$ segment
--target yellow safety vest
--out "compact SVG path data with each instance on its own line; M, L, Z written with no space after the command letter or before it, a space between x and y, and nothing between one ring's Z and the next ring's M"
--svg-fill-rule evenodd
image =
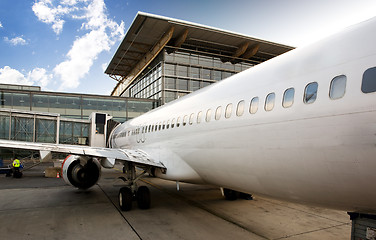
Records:
M17 159L16 158L13 162L13 167L20 167L20 161Z

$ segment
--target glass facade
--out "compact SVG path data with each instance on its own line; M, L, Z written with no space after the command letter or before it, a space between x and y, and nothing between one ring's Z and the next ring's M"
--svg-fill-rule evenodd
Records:
M149 66L148 70L144 71L128 89L123 95L129 97L154 99L159 100L161 104L164 104L178 98L216 82L224 79L253 66L253 64L244 62L239 63L223 62L218 55L206 53L204 54L193 50L183 49L171 51L167 46Z
M135 117L152 109L157 107L157 101L145 99L129 99L121 97L112 97L88 95L70 94L42 92L30 92L6 90L0 89L0 108L6 108L23 110L41 112L59 113L62 117L78 119L87 119L92 112L100 112L107 113L112 116L115 121L122 122Z

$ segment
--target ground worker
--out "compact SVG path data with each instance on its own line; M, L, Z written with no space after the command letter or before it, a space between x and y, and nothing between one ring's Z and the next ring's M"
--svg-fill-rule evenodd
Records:
M13 162L13 177L18 178L22 176L22 172L21 174L20 169L21 165L20 160L19 161L17 157Z

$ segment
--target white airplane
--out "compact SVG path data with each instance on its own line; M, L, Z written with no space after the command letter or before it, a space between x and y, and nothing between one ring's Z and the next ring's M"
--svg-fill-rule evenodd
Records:
M225 196L230 199L238 192L262 195L278 199L359 213L376 214L376 28L376 17L310 46L293 50L280 56L158 108L120 125L114 129L109 138L109 148L97 148L48 144L24 143L1 140L0 147L41 150L42 158L51 152L63 152L70 153L63 165L63 178L75 187L88 188L98 182L101 166L112 168L116 162L123 162L129 186L119 189L119 202L122 210L131 210L132 197L136 196L140 208L150 208L150 193L146 187L137 188L136 180L147 171L157 177L169 180L218 186L226 189ZM136 176L135 166L146 170L140 175Z

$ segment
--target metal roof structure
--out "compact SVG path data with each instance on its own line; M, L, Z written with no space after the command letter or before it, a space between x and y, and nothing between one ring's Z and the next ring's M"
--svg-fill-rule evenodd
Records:
M165 46L176 48L187 48L196 50L204 53L207 52L220 56L223 62L229 61L233 62L250 61L256 64L263 62L293 49L292 47L248 36L203 25L147 13L139 12L136 16L133 22L105 71L109 76L119 82L112 93L121 85L129 85L147 66L158 54Z

